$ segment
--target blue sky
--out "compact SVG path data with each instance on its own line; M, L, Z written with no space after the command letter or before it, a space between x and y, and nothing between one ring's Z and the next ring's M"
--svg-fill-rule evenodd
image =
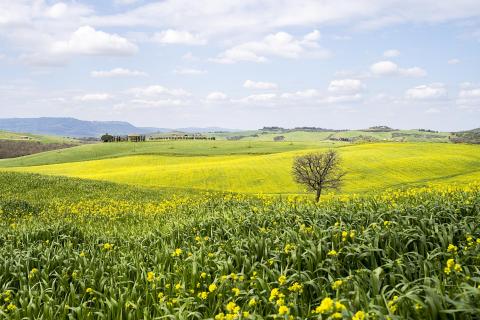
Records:
M480 127L480 5L478 0L436 1L360 0L356 1L326 0L270 0L266 1L236 0L227 1L201 0L194 1L176 0L153 1L139 0L88 1L0 0L0 117L70 116L88 120L125 120L137 125L162 127L215 126L244 129L275 125L287 127L310 126L329 128L363 128L375 125L387 125L397 128L428 128L440 130L459 130Z

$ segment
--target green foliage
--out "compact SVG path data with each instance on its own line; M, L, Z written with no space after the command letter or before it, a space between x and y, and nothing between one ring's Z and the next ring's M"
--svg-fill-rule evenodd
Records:
M26 318L61 319L149 319L153 318L186 319L238 319L326 319L333 316L348 320L365 312L367 319L476 319L480 311L480 228L480 192L477 186L424 188L362 197L344 196L326 201L320 205L298 198L276 198L212 193L168 196L155 200L153 191L127 187L123 192L118 188L118 200L70 198L74 191L64 191L46 202L52 180L54 189L86 183L97 197L103 194L101 183L26 175L8 174L24 189L30 190L25 199L29 206L17 205L18 216L0 214L0 317L16 319ZM4 203L20 196L12 193L5 177L0 186L0 202ZM146 199L135 196L136 192L144 192ZM30 214L31 208L42 208L34 215ZM107 190L116 185L104 184ZM122 204L121 197L129 200Z

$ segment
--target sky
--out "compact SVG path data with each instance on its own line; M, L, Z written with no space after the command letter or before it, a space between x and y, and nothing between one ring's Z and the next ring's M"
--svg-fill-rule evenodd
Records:
M253 129L269 126L295 127L306 126L340 129L353 129L381 125L405 129L422 128L450 131L480 127L480 0L228 0L165 0L161 1L133 0L92 1L0 0L0 118L53 116L95 120L128 121L135 125L166 128L215 126L224 128Z

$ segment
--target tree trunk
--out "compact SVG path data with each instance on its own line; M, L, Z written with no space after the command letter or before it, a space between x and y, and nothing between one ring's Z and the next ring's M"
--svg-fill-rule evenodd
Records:
M322 189L320 187L318 190L317 188L316 195L316 199L315 197L316 202L319 202L321 194Z

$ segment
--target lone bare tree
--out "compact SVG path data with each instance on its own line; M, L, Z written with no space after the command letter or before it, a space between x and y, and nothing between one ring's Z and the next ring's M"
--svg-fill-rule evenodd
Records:
M292 169L294 178L297 183L305 185L310 191L316 192L316 202L319 201L323 189L339 189L343 178L346 173L340 167L341 160L337 151L331 149L323 153L312 153L296 157L294 160Z

